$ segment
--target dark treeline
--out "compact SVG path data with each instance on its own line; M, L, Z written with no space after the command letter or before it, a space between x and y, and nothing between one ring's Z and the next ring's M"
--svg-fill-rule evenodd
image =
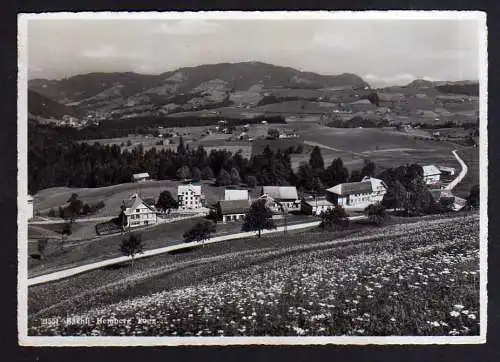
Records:
M249 176L254 176L258 184L272 184L281 185L292 184L296 181L291 165L289 151L272 151L268 148L260 155L253 156L250 160L246 159L239 153L234 155L225 150L212 150L209 154L201 147L190 149L181 142L176 151L151 149L145 152L141 145L130 151L122 151L118 145L106 146L96 143L91 145L66 138L54 130L41 132L39 128L30 127L29 132L28 167L29 175L28 185L30 193L35 193L39 190L55 186L82 187L100 187L129 182L134 173L148 172L152 178L160 180L182 178L198 172L202 178L216 177L223 169L230 174L235 168L241 179L246 181Z
M386 127L390 126L390 122L386 119L382 119L376 120L364 118L356 116L348 120L344 120L336 119L338 120L333 120L326 125L334 128L355 128L359 127L368 128L379 128Z

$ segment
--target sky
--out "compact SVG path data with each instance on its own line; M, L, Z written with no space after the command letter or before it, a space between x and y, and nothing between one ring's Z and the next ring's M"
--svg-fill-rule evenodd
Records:
M74 75L95 72L120 72L129 71L146 74L157 74L182 67L225 62L258 61L329 75L344 73L355 73L373 86L404 84L418 78L433 80L479 80L479 21L470 19L454 20L396 20L286 19L208 19L195 18L177 19L39 19L27 20L27 51L28 78L60 79Z

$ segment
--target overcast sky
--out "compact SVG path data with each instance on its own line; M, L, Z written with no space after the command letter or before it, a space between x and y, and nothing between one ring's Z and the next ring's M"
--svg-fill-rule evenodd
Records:
M432 80L477 80L479 63L479 22L475 20L271 20L240 19L236 20L171 19L148 20L29 19L28 24L28 75L30 79L37 78L58 79L78 74L93 72L113 72L130 71L149 74L156 74L181 67L223 62L260 61L325 74L356 73L374 86L389 84L404 84L416 78L426 78Z

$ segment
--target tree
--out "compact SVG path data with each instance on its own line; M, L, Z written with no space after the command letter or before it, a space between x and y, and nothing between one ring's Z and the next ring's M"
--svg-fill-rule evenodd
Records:
M191 173L188 166L184 165L177 170L176 173L177 178L181 180L187 179L191 177Z
M75 193L73 193L68 201L69 202L69 206L64 209L63 212L63 217L66 219L70 219L70 223L72 223L76 217L76 216L80 215L83 207L83 202L78 199L78 195Z
M131 233L123 238L120 246L120 250L123 255L131 257L132 266L134 263L135 255L143 253L143 248L144 246L142 242L142 238L140 234Z
M214 209L210 209L209 213L207 214L206 218L212 221L216 224L220 221L221 221L221 217L219 213Z
M225 169L221 169L221 170L218 175L216 180L216 184L219 186L226 186L231 184L232 180L231 181L231 176Z
M348 215L343 207L337 204L335 207L326 211L322 212L320 216L321 218L320 228L327 230L336 230L348 226L349 222Z
M231 171L230 178L231 176L231 184L234 185L239 185L241 182L240 174L236 168L232 168Z
M261 231L265 229L275 229L276 226L272 218L273 214L271 210L266 205L266 199L260 199L255 201L251 204L250 208L244 217L244 221L242 225L242 231L258 231L258 237L261 237Z
M312 182L314 178L313 170L309 164L304 162L300 164L297 175L297 183L299 187L303 189L308 191L312 189Z
M435 209L435 202L426 185L422 178L417 178L412 181L407 189L407 196L405 199L405 208L407 211L408 215L420 215L431 212Z
M376 166L374 162L368 160L364 160L364 165L361 171L361 178L366 177L364 176L372 177L376 174L375 173Z
M319 177L314 177L313 179L311 191L313 192L315 196L319 195L323 192L324 188L324 186Z
M470 190L470 192L466 199L467 200L467 204L472 208L479 208L480 202L480 189L479 185L475 184L477 185L472 186Z
M178 202L177 200L173 198L172 194L167 190L165 190L160 193L159 197L155 206L160 210L164 212L168 211L169 214L171 210L171 209L175 209L178 208Z
M323 174L323 180L326 185L330 187L336 185L340 183L344 183L348 181L349 173L348 169L345 167L341 158L337 158L332 160L331 164L326 168Z
M179 142L179 144L177 148L177 153L180 155L184 155L186 153L186 149L184 143L184 141L182 137L180 137Z
M279 137L280 133L277 129L273 128L272 128L268 130L268 138L270 139L277 140Z
M324 167L324 161L321 152L320 148L316 145L311 152L309 162L309 164L314 172L323 171Z
M121 211L119 215L116 219L116 224L121 227L122 233L125 229L127 224L127 216L125 213L126 206L123 203L120 208L121 208Z
M380 225L383 220L385 219L386 215L386 211L384 206L380 203L375 203L377 204L371 204L365 208L364 213L368 218L371 223L378 225Z
M201 179L201 173L199 168L197 167L193 167L191 171L191 179L196 182L200 181Z
M359 182L363 179L361 171L357 170L353 170L348 180L350 182Z
M252 175L248 175L246 178L246 182L247 186L252 188L256 187L257 183L257 181L256 177Z
M403 185L399 180L395 180L392 184L389 184L386 192L383 197L382 203L385 208L392 209L398 209L404 207L405 203L406 196L407 196L405 187Z
M214 178L214 174L212 169L210 166L206 166L201 172L201 179L206 180L212 179Z
M216 232L216 227L214 222L210 221L202 221L196 223L192 228L183 234L184 242L202 242L204 247L204 242L209 239L212 233Z

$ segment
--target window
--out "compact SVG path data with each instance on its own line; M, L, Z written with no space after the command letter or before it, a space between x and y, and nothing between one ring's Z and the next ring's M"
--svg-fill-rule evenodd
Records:
M140 212L140 209L136 209L136 212Z

